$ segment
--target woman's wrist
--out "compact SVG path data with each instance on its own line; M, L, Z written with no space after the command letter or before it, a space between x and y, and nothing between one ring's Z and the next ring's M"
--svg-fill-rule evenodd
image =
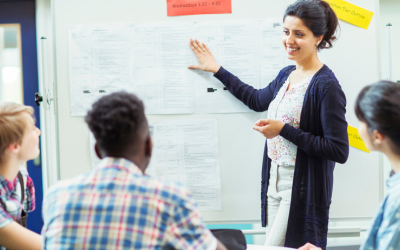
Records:
M218 70L222 67L218 64L216 64L212 66L210 70L210 72L212 72L214 74L218 72Z

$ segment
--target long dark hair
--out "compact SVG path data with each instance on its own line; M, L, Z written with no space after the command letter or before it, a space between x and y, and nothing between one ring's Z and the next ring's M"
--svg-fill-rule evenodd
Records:
M376 130L389 138L394 145L393 151L400 155L400 84L388 81L381 81L374 84L364 87L357 97L355 108L355 112L358 119L366 123L369 129L369 132Z
M298 0L293 4L289 5L286 10L284 15L283 20L285 20L286 16L295 16L299 18L303 21L304 25L310 29L316 38L323 35L323 38L319 44L317 50L330 48L334 45L331 43L337 39L335 34L337 29L339 25L337 16L327 2L320 0Z

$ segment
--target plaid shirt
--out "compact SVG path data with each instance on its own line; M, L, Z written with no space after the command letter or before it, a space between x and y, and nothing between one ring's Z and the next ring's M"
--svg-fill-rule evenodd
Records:
M81 175L72 179L60 182L50 189L44 198L43 211L44 226L42 230L43 242L43 249L166 249L170 248L179 249L216 249L216 240L209 230L205 228L197 208L187 189L177 184L161 181L143 174L139 168L129 161L121 158L105 158L100 163L99 167L89 173Z
M25 199L21 205L21 189L18 177L15 177L14 181L11 182L5 179L0 175L0 198L5 204L7 208L5 212L3 208L0 204L0 228L1 228L16 220L20 218L23 207L26 212L32 212L35 208L35 191L32 179L30 178L28 173L25 167L21 165L20 170L24 180L25 194Z
M30 178L28 173L25 167L21 165L20 170L24 180L25 194L25 198L21 205L21 188L20 183L17 176L12 183L5 179L0 175L0 198L5 204L7 208L5 212L3 208L0 204L0 228L1 228L20 218L21 216L22 208L27 212L32 212L35 208L35 191L32 179ZM0 250L5 250L5 248L0 246Z

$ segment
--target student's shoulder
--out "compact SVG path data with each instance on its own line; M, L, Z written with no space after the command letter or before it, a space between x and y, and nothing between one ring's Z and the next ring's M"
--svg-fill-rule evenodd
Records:
M29 177L29 174L25 166L23 165L22 164L19 168L19 171L24 178Z
M67 179L61 180L52 185L47 191L45 197L48 199L52 198L56 198L64 192L70 192L74 190L79 189L79 186L82 185L87 178L90 173L84 173L75 177Z
M379 208L384 210L380 212L384 213L383 214L383 220L379 227L380 235L378 239L378 245L377 249L397 249L400 241L400 230L398 230L400 227L400 193L396 190L397 192L390 194L388 198L384 207Z
M399 227L398 226L399 230L399 234L400 232L400 195L396 198L398 199L396 203L394 204L393 209L393 217L392 217L393 219Z
M25 166L21 165L19 169L19 171L21 174L23 178L25 188L27 191L28 192L34 193L34 185L33 181L29 175L29 174Z
M392 191L389 195L388 199L388 203L392 205L389 206L389 209L391 209L393 217L393 219L395 219L399 225L400 227L400 184L398 184L396 189L392 190Z
M190 190L181 184L176 182L163 180L158 178L154 177L147 176L148 187L151 189L154 189L154 193L158 195L159 199L163 200L169 203L179 203L183 201L188 200L190 197Z

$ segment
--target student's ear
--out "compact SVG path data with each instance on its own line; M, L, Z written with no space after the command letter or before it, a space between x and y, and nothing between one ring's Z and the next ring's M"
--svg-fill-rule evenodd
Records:
M8 147L7 147L10 152L14 154L18 154L20 150L20 145L19 145L15 143L11 143L13 144L9 144Z
M385 136L383 134L376 130L373 130L372 135L372 141L373 143L376 147L382 144L385 138Z
M97 142L96 142L94 146L94 149L96 154L99 159L103 159L103 158L100 152Z
M151 136L148 136L147 141L146 139L145 150L145 155L150 158L151 158L152 154L153 145Z

